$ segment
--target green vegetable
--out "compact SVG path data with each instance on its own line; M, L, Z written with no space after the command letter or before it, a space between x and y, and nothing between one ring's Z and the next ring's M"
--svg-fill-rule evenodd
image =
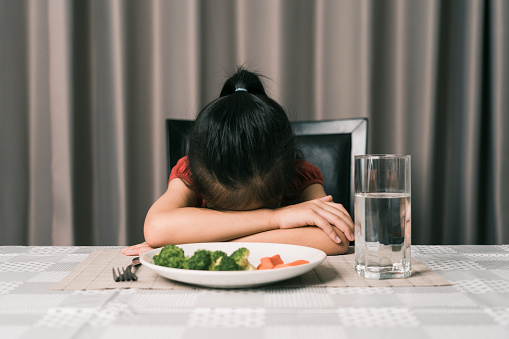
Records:
M210 251L206 250L199 250L194 253L192 257L188 259L187 264L187 268L193 270L209 270L209 269L212 264L212 254Z
M228 255L224 252L219 250L212 252L211 257L212 257L212 261L215 263L217 260L218 259L223 256L227 256Z
M188 259L185 257L184 252L181 248L174 245L165 245L161 250L159 254L153 256L153 260L156 265L164 266L174 268L186 268Z
M247 248L240 248L229 256L224 252L219 250L215 251L211 251L202 249L196 251L190 258L185 256L182 248L174 245L165 245L158 254L153 256L153 260L154 264L167 267L183 269L221 271L229 271L250 270L257 269L249 263L248 258L250 253Z
M234 252L232 253L231 258L240 266L241 270L253 270L257 269L248 261L249 254L250 256L250 251L246 248L239 248Z
M234 259L233 259L229 256L221 256L212 266L211 270L216 271L235 271L242 270L242 268L236 263Z

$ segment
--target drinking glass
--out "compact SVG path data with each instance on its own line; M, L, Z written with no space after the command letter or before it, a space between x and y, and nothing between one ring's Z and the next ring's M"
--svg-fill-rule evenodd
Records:
M355 226L355 270L361 276L372 279L385 279L409 277L411 272L411 155L400 155L384 154L382 155L363 155L355 156L355 197L354 204Z

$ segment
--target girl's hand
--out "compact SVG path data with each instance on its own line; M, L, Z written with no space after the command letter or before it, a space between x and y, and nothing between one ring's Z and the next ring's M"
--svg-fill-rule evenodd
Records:
M144 242L142 243L125 248L122 249L121 252L126 255L129 256L141 255L141 254L149 251L155 248L150 247L146 242Z
M333 225L344 233L348 240L354 241L354 224L349 214L341 204L334 203L331 196L327 196L322 198L312 200L297 204L284 207L274 211L280 229L286 229L314 225L322 229L333 241L337 243L342 242L334 230Z

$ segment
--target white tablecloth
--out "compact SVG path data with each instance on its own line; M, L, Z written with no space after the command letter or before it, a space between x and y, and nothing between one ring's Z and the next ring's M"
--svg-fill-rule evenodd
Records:
M409 337L413 339L430 338L509 338L509 245L495 246L412 246L412 256L452 282L454 286L434 287L349 287L281 288L264 288L237 290L196 289L192 290L155 290L123 289L90 291L51 291L52 286L64 277L96 247L0 247L0 338L148 338L152 337L183 338L275 338L386 338Z

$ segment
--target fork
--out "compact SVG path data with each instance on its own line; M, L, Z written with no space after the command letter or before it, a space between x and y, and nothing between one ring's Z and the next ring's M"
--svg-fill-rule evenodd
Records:
M123 281L135 281L138 279L136 275L132 272L132 267L136 266L140 264L139 257L135 257L129 265L121 271L118 267L116 273L115 268L112 268L113 274L113 278L116 282Z

